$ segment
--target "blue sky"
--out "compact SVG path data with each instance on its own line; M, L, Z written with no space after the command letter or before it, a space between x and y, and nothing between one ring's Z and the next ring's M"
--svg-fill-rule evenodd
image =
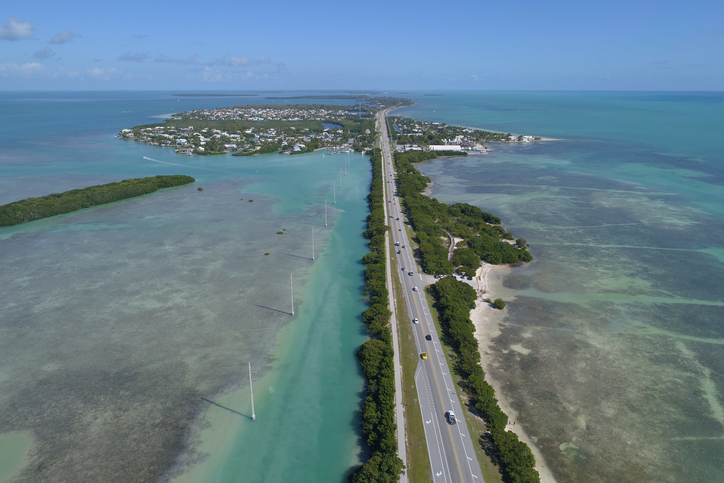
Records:
M355 89L411 90L415 89L594 90L724 90L724 1L550 1L542 3L517 1L387 1L347 2L343 0L303 2L277 1L194 2L186 0L137 2L8 0L0 3L0 90L132 89L195 90Z

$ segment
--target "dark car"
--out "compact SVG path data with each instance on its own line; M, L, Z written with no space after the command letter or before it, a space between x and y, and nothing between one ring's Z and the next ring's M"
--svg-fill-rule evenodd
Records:
M445 415L447 420L449 424L453 425L457 423L455 415L453 411L447 411Z
M425 336L426 340L430 341L432 340L432 336L429 334Z

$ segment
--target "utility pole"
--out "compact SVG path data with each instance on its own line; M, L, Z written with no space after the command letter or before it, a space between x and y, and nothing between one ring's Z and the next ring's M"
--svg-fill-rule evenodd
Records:
M253 422L255 420L255 416L254 405L253 394L252 375L250 366L250 362L248 363L249 377L250 386L251 398L251 402L252 415L251 417Z

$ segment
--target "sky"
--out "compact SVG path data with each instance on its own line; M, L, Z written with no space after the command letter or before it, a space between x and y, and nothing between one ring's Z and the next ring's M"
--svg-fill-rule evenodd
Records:
M433 2L428 0L306 1L228 1L204 2L155 0L114 2L75 0L66 1L4 0L0 3L0 90L351 90L686 90L701 91L724 90L724 1L580 1L463 1Z

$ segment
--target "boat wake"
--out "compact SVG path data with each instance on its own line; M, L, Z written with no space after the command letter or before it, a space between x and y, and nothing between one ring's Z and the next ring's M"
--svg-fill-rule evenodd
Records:
M182 164L169 162L155 159L145 156L143 156L143 159L159 163L170 165L188 167L188 165L184 165ZM194 167L195 166L190 166L190 167Z
M177 163L159 160L145 156L143 156L143 159L150 161L168 165L197 169L230 174L238 174L234 172L227 170L223 170L214 168L210 168L201 166L196 166L187 164Z

